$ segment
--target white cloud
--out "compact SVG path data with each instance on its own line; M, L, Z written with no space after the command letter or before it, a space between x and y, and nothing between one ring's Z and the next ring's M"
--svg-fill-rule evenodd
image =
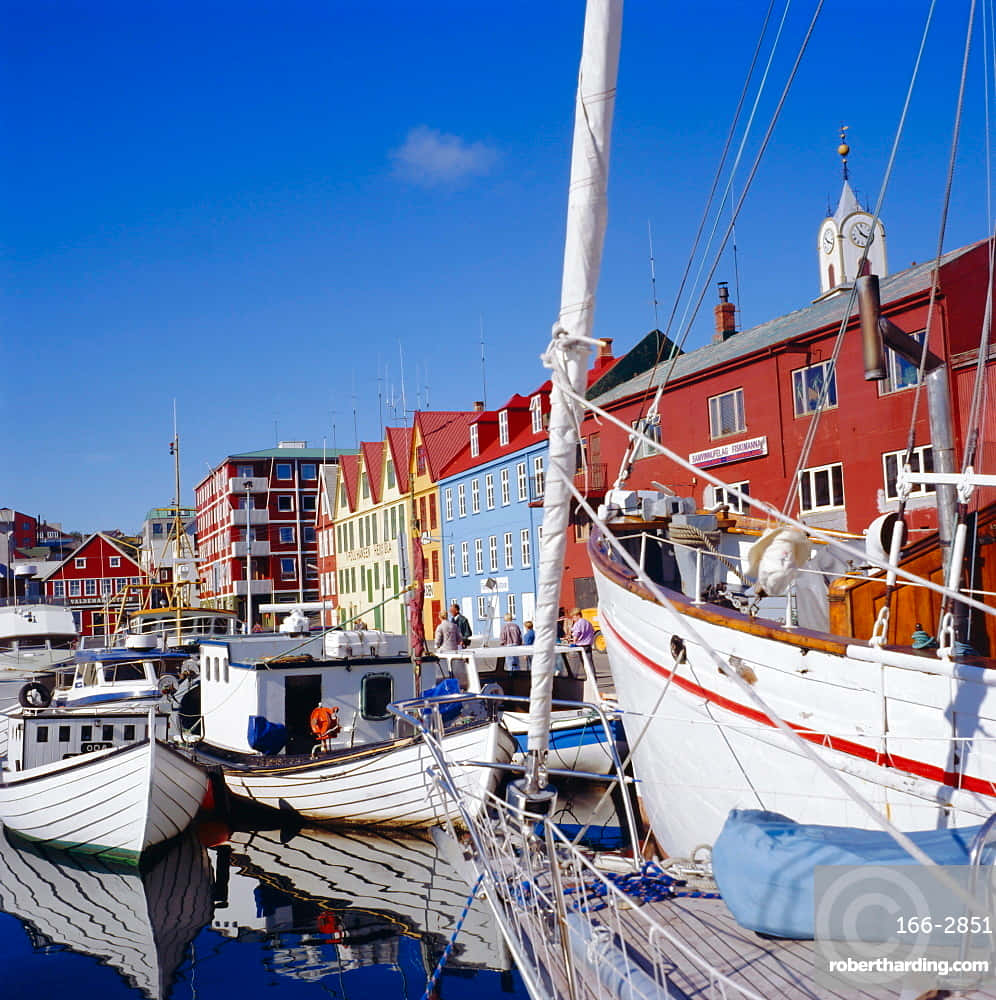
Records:
M469 177L487 173L498 158L497 150L481 142L469 143L458 136L450 135L422 125L411 129L402 146L392 152L396 172L410 180L427 185L457 182Z

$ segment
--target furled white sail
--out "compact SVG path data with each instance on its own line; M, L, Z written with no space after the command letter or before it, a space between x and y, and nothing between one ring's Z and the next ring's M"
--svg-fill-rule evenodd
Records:
M581 395L585 391L595 299L606 223L609 152L621 34L622 0L596 0L588 4L577 94L560 313L545 360L553 372L549 434L549 460L552 471L546 483L535 628L537 653L533 658L528 750L541 753L547 750L557 618L571 500L570 485L574 475L581 409L566 393L567 389Z

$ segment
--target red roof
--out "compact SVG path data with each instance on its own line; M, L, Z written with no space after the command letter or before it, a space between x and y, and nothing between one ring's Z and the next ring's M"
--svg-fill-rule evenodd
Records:
M350 511L355 511L357 506L357 490L359 474L359 456L355 454L340 455L339 464L346 490L347 505Z
M412 429L408 427L389 427L385 430L391 457L394 464L398 487L401 493L407 493L409 489L411 448L411 439Z
M446 478L488 463L504 455L515 453L546 437L545 428L539 432L533 432L530 398L515 395L503 409L508 411L509 440L507 445L499 444L499 411L485 411L474 414L478 432L479 455L471 456L468 430L461 448L451 459L438 478ZM545 413L549 408L548 395L543 393L543 408Z
M363 457L364 466L368 479L372 503L379 503L381 495L381 489L383 474L383 441L361 442L360 446Z
M469 441L469 426L481 415L476 411L430 411L416 413L415 420L421 435L429 473L433 481L438 481L442 476L443 470Z

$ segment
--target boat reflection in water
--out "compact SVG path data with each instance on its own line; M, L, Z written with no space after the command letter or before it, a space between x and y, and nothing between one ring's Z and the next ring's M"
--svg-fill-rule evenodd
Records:
M208 851L190 834L149 856L139 867L72 855L16 839L0 831L0 910L21 919L36 951L53 946L89 956L114 969L140 996L155 1000L169 996L178 969L195 937L211 920L213 879Z
M373 965L389 966L416 979L408 982L408 992L420 990L435 967L457 925L468 897L468 886L461 873L440 855L432 840L404 833L303 829L288 838L276 830L233 833L229 844L219 848L219 862L230 861L225 902L216 908L213 928L231 937L263 937L270 948L271 971L287 977L311 980ZM473 901L446 965L447 971L511 970L511 961L485 901ZM220 876L219 889L227 882Z

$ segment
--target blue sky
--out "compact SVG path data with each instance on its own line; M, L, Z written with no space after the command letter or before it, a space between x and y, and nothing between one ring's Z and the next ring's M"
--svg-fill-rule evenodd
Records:
M0 57L3 204L0 208L0 301L6 374L0 397L0 503L81 529L138 528L146 510L172 498L172 408L176 400L183 455L183 501L191 503L194 483L227 454L270 447L278 437L349 448L358 436L375 439L392 413L377 397L401 396L402 350L407 408L467 409L486 392L480 357L483 327L489 407L544 380L539 358L558 308L571 127L583 15L581 2L486 3L164 3L5 2ZM611 169L609 223L595 329L622 353L654 326L647 227L653 231L659 323L667 319L768 4L629 2L625 12ZM728 280L745 328L806 305L818 292L816 233L841 184L836 130L849 124L851 182L862 201L876 199L929 4L907 0L900 19L892 2L827 4L736 229L737 263L725 252L713 280ZM951 0L940 5L883 216L892 271L929 258L935 250L968 2ZM981 65L973 63L946 250L983 238L987 230ZM814 5L794 0L734 187L737 196ZM709 340L715 291L711 286L688 346Z

